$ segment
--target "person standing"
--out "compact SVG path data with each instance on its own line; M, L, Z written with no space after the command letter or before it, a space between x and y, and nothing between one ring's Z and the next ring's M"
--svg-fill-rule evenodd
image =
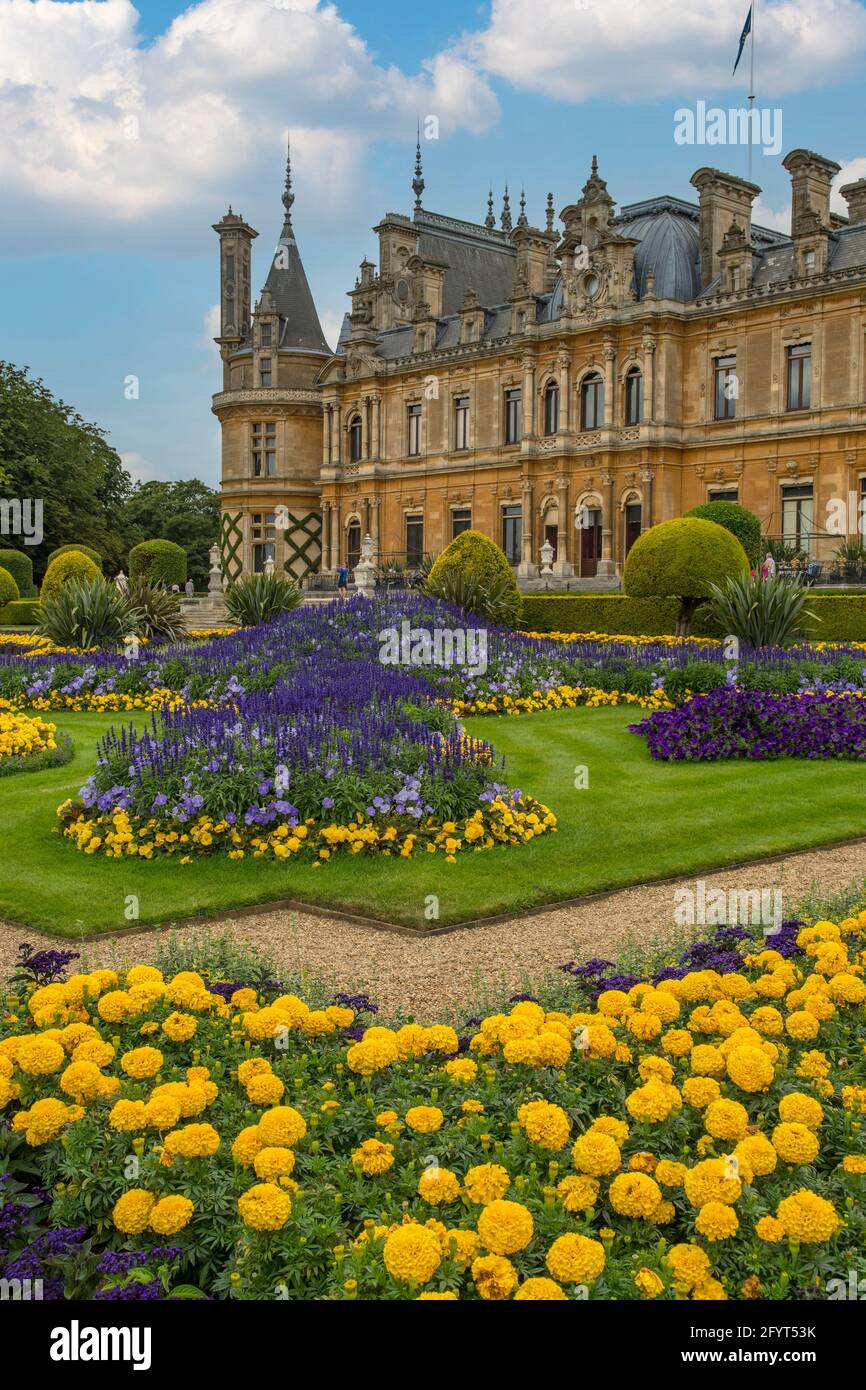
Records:
M776 570L776 564L773 555L767 552L761 568L761 572L763 580L770 580L775 576Z
M192 578L188 578L185 585L185 589L186 597L189 599L193 598L194 594L194 583Z
M337 578L337 583L339 595L342 599L346 599L348 595L349 573L348 567L345 564L340 566Z

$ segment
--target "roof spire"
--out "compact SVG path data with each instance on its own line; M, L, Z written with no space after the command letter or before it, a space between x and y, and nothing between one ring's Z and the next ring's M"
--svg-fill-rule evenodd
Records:
M521 188L520 209L520 213L518 219L517 226L524 227L528 226L528 221L525 210L526 204L525 189Z
M494 196L491 186L489 190L487 209L487 214L484 225L491 230L495 228L496 221L494 213Z
M598 162L597 155L593 154L592 158L591 171L592 175L597 177L598 171Z
M412 184L412 188L415 194L415 212L418 213L422 210L421 196L425 187L425 182L423 178L420 141L420 118L417 125L416 157L415 161L414 178Z
M551 233L554 229L554 202L553 193L549 192L547 196L546 217L546 231Z
M294 194L292 190L291 171L290 131L287 140L287 154L284 193L282 195L282 202L285 209L285 221L287 225L291 225L291 209L294 202Z
M501 216L501 229L509 233L512 229L512 222L508 189L508 186L506 182L504 193L503 204Z

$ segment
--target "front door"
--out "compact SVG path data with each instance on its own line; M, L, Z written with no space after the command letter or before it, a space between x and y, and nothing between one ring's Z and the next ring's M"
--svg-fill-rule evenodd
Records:
M585 514L586 525L581 528L581 556L580 573L581 577L594 577L597 573L598 561L601 557L601 539L602 529L600 509L589 509Z
M641 534L642 516L641 503L626 504L625 513L625 547L624 554L628 555L631 547Z

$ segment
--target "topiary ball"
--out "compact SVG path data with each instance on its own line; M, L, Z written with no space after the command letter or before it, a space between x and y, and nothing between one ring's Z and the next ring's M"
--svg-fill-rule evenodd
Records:
M102 577L99 568L87 555L75 550L70 550L60 555L49 564L42 582L40 594L41 598L53 597L68 583L73 580L91 582Z
M96 564L99 570L102 571L104 560L103 556L95 549L83 543L68 543L57 548L48 556L47 565L51 564L55 559L64 554L74 552L84 554Z
M133 547L129 554L129 579L134 580L142 579L154 584L162 584L169 587L176 583L180 588L185 584L187 576L187 555L184 549L173 542L161 539L155 539L143 542Z
M19 593L22 598L35 597L36 591L33 581L33 567L31 557L24 552L14 549L0 549L0 566L11 574L18 587Z
M6 606L6 604L17 601L20 597L18 585L14 577L7 569L0 567L0 609Z
M497 578L509 580L515 592L519 593L513 571L502 549L491 539L479 531L471 529L463 532L453 539L436 560L430 570L429 579L438 578L446 569L456 569L468 572L483 582L489 582Z
M739 504L731 501L720 500L716 501L710 500L691 509L683 515L687 517L695 517L714 522L729 531L739 540L748 557L752 568L756 568L760 557L762 532L760 520L755 514Z

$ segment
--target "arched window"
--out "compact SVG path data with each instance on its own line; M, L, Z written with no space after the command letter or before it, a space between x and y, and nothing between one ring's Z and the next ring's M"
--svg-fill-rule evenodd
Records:
M361 460L362 454L362 423L360 415L356 415L350 420L349 431L349 456L351 462L357 462Z
M600 428L604 422L604 381L599 373L593 372L584 379L581 388L581 429L585 431Z
M347 550L346 563L351 570L359 563L361 551L361 528L360 521L356 520L351 520L347 528Z
M544 434L548 436L555 435L559 428L559 386L555 380L550 380L547 385L544 392Z
M625 380L625 424L631 426L640 424L642 411L642 374L638 366L632 366L627 372Z

